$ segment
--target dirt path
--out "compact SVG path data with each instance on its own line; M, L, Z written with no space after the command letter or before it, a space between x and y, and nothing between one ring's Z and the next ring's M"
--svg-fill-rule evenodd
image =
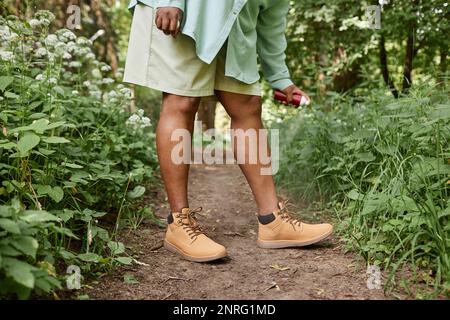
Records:
M225 166L193 166L191 171L190 188L190 202L192 207L202 206L204 216L198 217L211 237L227 247L230 258L218 263L197 264L186 261L162 248L151 251L163 238L165 231L154 226L141 226L138 230L124 233L121 240L137 254L138 260L146 264L134 266L104 277L85 292L93 299L384 299L383 290L369 290L366 286L366 276L364 263L352 254L344 254L335 237L319 245L306 249L263 250L257 247L256 242L257 223L254 214L256 210L249 187L237 166ZM163 204L157 211L158 216L165 217L169 211ZM123 275L132 275L138 282L128 284Z

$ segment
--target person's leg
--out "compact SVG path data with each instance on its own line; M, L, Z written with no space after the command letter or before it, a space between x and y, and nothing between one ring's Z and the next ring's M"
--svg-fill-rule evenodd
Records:
M260 163L259 154L259 148L268 143L267 136L264 141L257 141L257 143L250 144L234 143L235 150L235 156L240 152L245 155L246 162L239 164L251 188L258 206L259 213L258 236L257 242L260 247L265 248L278 248L307 246L321 241L331 235L333 228L331 224L308 224L300 221L290 214L284 204L278 202L274 182L271 175L261 175L261 169L268 167ZM258 130L263 128L261 117L261 100L259 96L240 94L217 90L216 94L231 118L231 126L234 130L238 129L247 130L249 129ZM249 155L253 153L257 155L257 164L252 164L248 163ZM259 137L258 133L255 137ZM231 137L236 141L235 137Z
M259 141L260 137L259 130L263 128L261 117L262 104L259 96L240 94L223 91L216 91L216 95L221 103L224 107L231 118L231 126L232 132L236 132L236 130L241 129L245 131L249 129L256 130L256 143L250 144L247 138L244 143L236 143L235 135L231 138L235 140L234 147L235 158L240 153L246 161L243 163L238 163L250 186L257 204L260 215L265 215L274 212L278 207L278 200L272 175L265 175L261 174L262 169L269 166L261 164L260 153L259 149L263 144L267 145L268 141ZM252 164L248 161L252 155L257 160L256 164ZM251 145L256 146L256 149L250 149ZM266 150L269 150L268 145Z
M199 106L200 98L196 97L187 97L164 93L163 98L162 110L160 116L156 133L156 138L157 150L162 177L164 182L171 210L171 212L180 212L184 208L188 208L187 188L188 182L189 164L175 164L171 157L172 150L180 141L171 141L172 132L177 129L184 129L189 131L191 137L193 132L195 116Z
M202 209L191 210L189 207L187 194L189 163L178 163L172 159L172 152L180 142L192 144L191 138L193 133L195 116L200 102L200 98L194 97L188 97L163 93L163 105L157 129L157 149L160 166L171 210L168 219L168 224L164 241L164 247L168 250L178 254L189 261L204 262L216 260L225 257L227 253L225 247L215 242L204 234L194 214ZM177 135L177 140L172 142L172 135L175 130L187 130L190 135L184 137L187 141ZM188 152L189 161L191 156L190 149L183 146L183 152Z

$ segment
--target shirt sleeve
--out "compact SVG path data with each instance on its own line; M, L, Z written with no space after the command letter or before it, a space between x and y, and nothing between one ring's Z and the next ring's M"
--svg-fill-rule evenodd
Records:
M257 31L258 35L257 48L264 74L267 80L274 89L282 90L293 84L288 68L285 61L286 57L285 51L287 47L287 43L285 34L287 15L289 8L289 0L278 0L271 6L262 10L258 18Z
M185 10L185 1L187 0L158 0L155 2L157 2L156 6L157 8L162 7L176 7L180 9L184 12Z

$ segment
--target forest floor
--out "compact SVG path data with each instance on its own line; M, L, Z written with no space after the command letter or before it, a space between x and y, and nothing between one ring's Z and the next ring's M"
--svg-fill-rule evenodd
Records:
M345 253L337 236L333 236L320 244L305 248L269 250L260 248L256 246L257 230L256 209L251 192L238 166L230 165L215 166L195 165L191 168L189 189L191 207L203 206L202 216L198 217L207 234L227 248L230 257L214 263L193 263L185 260L161 247L165 230L152 224L142 224L137 230L124 230L120 238L141 264L119 269L98 279L81 291L92 299L288 299L386 299L383 290L368 289L366 284L367 278L365 262L354 253ZM158 217L165 218L169 211L163 192L159 191L151 200L153 204L158 201L155 210ZM318 217L326 221L326 217ZM309 221L305 215L304 220Z

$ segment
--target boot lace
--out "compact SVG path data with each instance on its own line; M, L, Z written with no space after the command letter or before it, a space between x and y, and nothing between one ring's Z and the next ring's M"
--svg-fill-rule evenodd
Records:
M291 224L295 231L297 225L299 228L301 225L301 221L298 219L293 217L291 213L287 210L288 200L284 200L286 201L283 201L283 205L278 214L279 214L280 218L285 221Z
M193 210L190 210L186 213L178 213L175 217L179 219L178 221L181 226L185 230L192 240L195 240L199 235L204 234L204 232L200 226L196 217L196 213L200 215L201 210L202 212L202 207L199 207Z

